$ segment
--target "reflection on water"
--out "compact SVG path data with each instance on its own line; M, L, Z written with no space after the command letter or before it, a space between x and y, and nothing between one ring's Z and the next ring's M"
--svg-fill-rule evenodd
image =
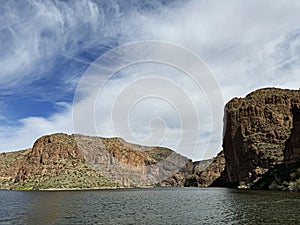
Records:
M300 207L300 193L279 192L269 191L231 190L230 194L228 198L233 204L236 218L235 220L243 224L300 224L300 217L299 213Z
M39 191L0 191L0 224L299 224L300 220L299 212L300 208L300 193L295 193L264 191L243 191L231 189L211 188L156 188L152 189L131 189L109 190L85 191L37 192Z

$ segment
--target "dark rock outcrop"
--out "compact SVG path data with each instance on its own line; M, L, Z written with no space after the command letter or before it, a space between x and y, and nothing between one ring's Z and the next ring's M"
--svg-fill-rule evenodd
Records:
M294 105L292 109L293 117L293 127L291 131L291 135L287 141L286 144L284 152L284 161L287 163L294 163L300 160L300 110L299 106L295 105Z
M257 181L254 185L251 186L251 189L261 189L270 190L291 191L300 191L300 161L298 161L294 163L287 163L289 164L284 163L277 165L273 168L269 170L263 175L261 179Z
M258 181L270 168L274 168L277 165L283 163L284 159L283 151L285 147L285 143L290 136L292 125L292 106L300 103L300 90L286 90L274 88L264 88L251 93L244 98L234 98L225 106L224 126L225 132L223 142L226 164L226 168L229 184L246 188L248 188Z

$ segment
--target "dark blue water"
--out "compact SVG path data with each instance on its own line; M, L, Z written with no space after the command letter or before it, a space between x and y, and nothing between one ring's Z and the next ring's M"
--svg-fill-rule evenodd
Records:
M215 188L155 188L153 189L130 189L82 191L0 191L0 224L113 224L230 224L300 224L300 193L277 192L267 191L251 191Z

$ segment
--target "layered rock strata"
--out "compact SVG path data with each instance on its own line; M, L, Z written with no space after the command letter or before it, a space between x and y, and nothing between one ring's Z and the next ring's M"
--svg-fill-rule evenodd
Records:
M164 185L182 186L185 177L191 166L191 160L176 153L170 149L159 147L148 147L128 143L119 138L110 138L92 137L80 135L70 135L60 134L47 135L40 138L35 142L32 149L17 152L5 153L0 154L0 188L11 189L73 189L129 187Z
M286 143L290 136L293 123L293 119L292 107L300 103L300 90L286 90L274 88L264 88L251 93L244 98L235 98L226 104L224 120L224 131L223 147L225 156L228 181L230 185L248 188L260 179L265 172L279 164L283 163L284 159L284 155L283 151Z

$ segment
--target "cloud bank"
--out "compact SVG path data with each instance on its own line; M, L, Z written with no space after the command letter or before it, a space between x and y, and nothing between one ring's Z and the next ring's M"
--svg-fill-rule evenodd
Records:
M300 63L300 28L298 24L300 3L293 1L259 1L243 2L234 0L225 2L215 1L97 1L88 0L84 1L8 1L0 6L1 17L0 21L0 94L0 151L6 151L30 147L35 139L41 135L56 132L73 132L72 108L83 108L90 100L93 83L88 84L87 90L82 92L82 101L76 101L73 107L72 100L79 82L86 69L97 58L115 47L134 41L159 40L178 44L194 52L206 62L218 84L225 102L236 96L243 96L247 93L260 87L273 86L285 88L299 88L300 79L299 75ZM164 78L175 83L180 91L184 91L197 110L200 128L191 127L199 132L199 138L195 144L197 148L193 154L182 149L178 151L194 159L213 157L221 148L223 114L219 112L219 121L212 121L210 105L206 98L207 94L213 95L213 90L209 93L203 93L184 73L164 65L142 63L122 70L114 75L107 84L95 107L98 116L96 120L97 134L105 136L119 135L111 123L110 112L106 111L127 87L131 87L135 81L151 76ZM137 103L128 116L133 137L131 141L156 145L160 135L165 138L161 144L176 149L182 130L180 126L180 116L168 101L156 98L148 98ZM55 108L50 116L32 116L28 113L16 118L11 118L14 112L8 110L11 104L17 104L10 99L25 95L38 101L49 101ZM76 128L76 132L89 133L85 126L91 118L83 113L80 119L81 126ZM144 141L152 135L157 138L148 142ZM212 130L212 123L218 124L218 129ZM37 111L42 109L32 108Z

